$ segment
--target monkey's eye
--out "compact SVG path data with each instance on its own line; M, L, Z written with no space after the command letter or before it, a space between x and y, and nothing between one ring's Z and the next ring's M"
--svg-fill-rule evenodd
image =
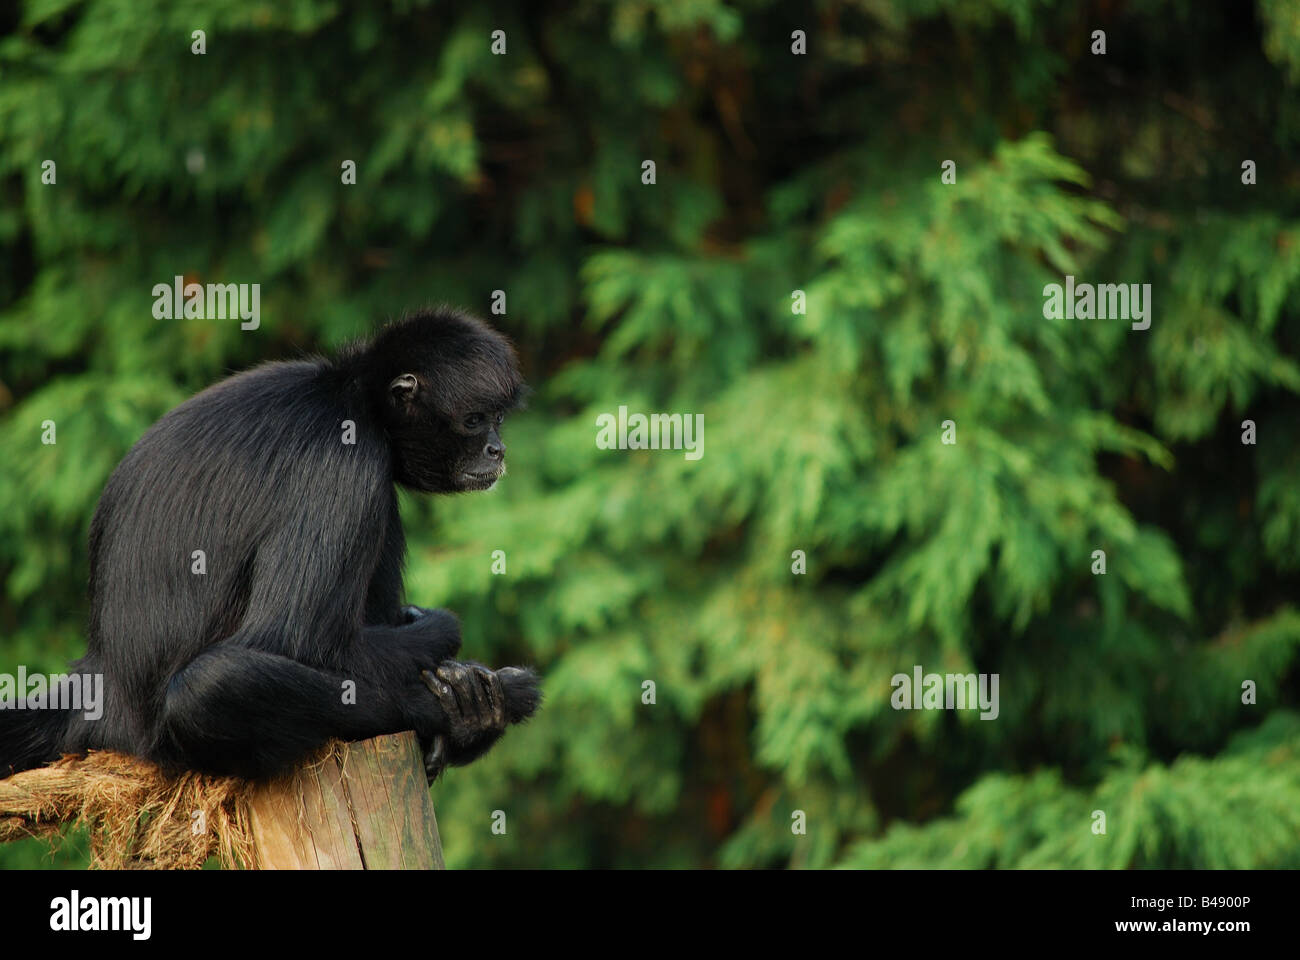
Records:
M465 424L466 429L473 431L482 427L485 420L484 416L480 414L472 414L466 419Z
M504 413L498 413L495 418L495 424L499 427L503 424L504 418Z

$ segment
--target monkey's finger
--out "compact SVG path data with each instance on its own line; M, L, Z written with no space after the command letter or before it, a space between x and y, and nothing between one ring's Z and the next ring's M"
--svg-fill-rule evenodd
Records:
M446 661L436 669L438 676L448 683L458 700L461 713L467 718L475 717L483 712L484 708L480 702L476 683L467 665L453 661Z
M444 683L428 670L421 670L421 677L426 686L438 699L440 704L448 715L450 720L455 721L460 718L462 710L453 688Z
M477 708L477 715L480 725L493 725L497 711L491 684L494 675L491 670L479 664L467 664L466 679L469 686Z
M496 672L482 665L475 665L473 669L477 676L482 688L492 723L496 729L502 729L506 726L504 688Z
M503 685L496 672L483 666L478 666L476 669L490 709L494 718L500 725L504 725L504 708L505 698Z
M487 669L473 662L462 665L464 687L473 703L474 715L477 724L481 727L491 723L492 707L490 696L482 680L481 671Z
M475 715L480 725L490 721L492 707L490 699L482 683L479 671L483 669L480 665L471 663L463 665L464 684L474 705Z

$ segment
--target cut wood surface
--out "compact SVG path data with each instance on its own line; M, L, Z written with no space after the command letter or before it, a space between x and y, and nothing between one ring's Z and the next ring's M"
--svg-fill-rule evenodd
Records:
M413 731L352 743L340 743L324 759L303 766L288 777L257 788L250 800L252 828L257 860L260 869L444 869L441 844L417 739Z

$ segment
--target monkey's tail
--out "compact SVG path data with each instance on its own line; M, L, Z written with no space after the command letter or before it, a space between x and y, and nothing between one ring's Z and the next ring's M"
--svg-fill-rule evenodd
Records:
M0 779L25 770L42 766L58 758L60 744L68 727L69 713L64 710L40 709L18 709L10 702L0 701Z

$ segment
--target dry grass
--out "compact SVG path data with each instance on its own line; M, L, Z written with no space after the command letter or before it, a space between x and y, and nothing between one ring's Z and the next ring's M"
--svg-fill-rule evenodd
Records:
M256 866L248 802L254 784L242 780L188 773L172 778L147 761L110 751L92 751L83 757L67 756L45 767L23 772L0 781L0 843L35 835L53 839L65 823L79 820L89 827L93 869L198 869L214 854L227 869Z

